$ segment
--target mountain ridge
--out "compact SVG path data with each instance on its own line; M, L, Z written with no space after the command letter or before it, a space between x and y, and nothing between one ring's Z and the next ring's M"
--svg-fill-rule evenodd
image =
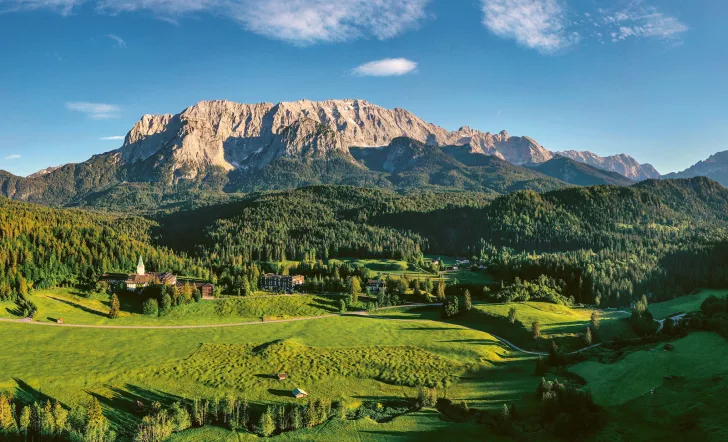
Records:
M458 148L461 155L492 156L516 166L531 166L547 162L559 154L546 149L532 138L512 136L505 131L494 134L463 126L454 132L431 123L402 108L387 109L359 99L319 101L303 100L292 102L245 104L222 100L202 101L177 114L145 115L133 125L120 148L94 156L86 162L45 169L26 178L17 177L6 172L1 175L0 189L4 195L14 198L54 204L67 204L87 195L127 182L153 183L164 188L174 189L181 185L230 191L265 190L266 186L273 188L330 182L315 174L328 173L333 163L339 172L347 168L367 183L376 182L382 177L367 173L352 155L350 150L388 147L397 138L405 137L428 146ZM291 184L275 184L275 174L283 169L287 169ZM295 163L308 166L307 178L297 177ZM514 173L525 179L525 172L498 166L496 173ZM591 154L589 158L602 158L602 167L616 167L617 162ZM257 179L267 174L264 180Z

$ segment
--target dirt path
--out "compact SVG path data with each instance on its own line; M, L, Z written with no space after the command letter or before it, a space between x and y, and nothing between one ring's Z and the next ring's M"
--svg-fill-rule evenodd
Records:
M357 316L380 320L415 322L432 322L427 320L386 318L373 315L366 311L344 313L268 321L257 321L223 324L185 325L157 326L127 326L72 324L63 324L28 321L24 319L10 319L0 318L1 322L41 326L83 328L100 329L129 329L152 330L193 329L200 329L226 327L233 327L306 321L345 316ZM449 324L464 329L489 334L501 343L514 350L527 354L537 356L547 356L549 353L529 351L519 347L507 340L491 333L462 325ZM421 303L379 308L375 311L403 308L436 307L442 305L437 303ZM568 353L568 355L576 354L600 346L600 343Z

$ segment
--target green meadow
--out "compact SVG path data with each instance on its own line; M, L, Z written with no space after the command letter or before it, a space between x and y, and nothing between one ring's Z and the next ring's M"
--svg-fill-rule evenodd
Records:
M275 320L325 315L338 312L339 304L337 298L311 295L293 296L258 296L206 301L177 306L159 317L150 317L142 314L143 296L134 294L120 294L121 313L118 319L109 319L110 296L103 294L88 294L72 289L54 289L35 292L30 298L38 307L39 311L35 319L40 322L53 323L62 318L66 324L137 326L193 325L220 324L269 320ZM0 318L21 319L15 303L9 302L0 302Z
M501 337L526 350L537 351L546 351L552 339L567 350L575 350L585 347L582 336L590 322L592 310L584 308L574 308L542 302L526 302L524 303L492 304L476 303L467 315L458 316L445 322L466 326L470 328L489 332ZM634 337L633 333L626 319L629 315L614 311L596 310L600 319L599 339L608 340L618 337ZM439 306L388 310L378 313L381 317L405 319L423 319L437 321L441 320ZM541 323L541 339L534 339L530 329L534 321ZM507 320L510 308L516 309L516 323L512 324Z
M455 402L466 401L470 407L496 413L506 404L515 405L522 416L539 416L541 406L534 393L541 377L535 374L536 358L511 349L498 341L492 333L528 350L545 350L553 338L563 349L574 350L584 346L582 336L593 310L537 302L475 305L471 312L443 322L437 307L387 309L367 315L335 315L332 298L312 296L249 297L181 306L159 319L141 316L137 299L122 299L123 318L107 320L108 297L60 290L38 291L32 297L39 307L39 322L50 323L59 315L69 324L138 326L205 325L209 328L76 328L0 322L0 339L7 343L0 355L0 387L28 400L56 399L67 405L82 404L96 396L124 441L131 438L141 415L134 410L137 401L169 404L181 398L220 397L228 393L247 398L259 411L265 405L296 402L289 392L295 388L307 390L311 399L326 398L354 403L413 400L420 386L429 386ZM586 360L568 369L585 380L597 403L607 408L610 421L594 440L651 440L643 435L666 439L682 426L692 425L704 440L721 440L725 434L718 408L728 388L728 342L713 333L694 333L673 343L675 350L665 351L662 344L647 345L602 364L604 349L585 354ZM341 441L437 441L447 437L459 440L502 440L489 423L475 419L461 422L435 410L425 409L378 422L368 418L356 420L333 419L320 426L274 436L280 440ZM240 441L259 439L251 433L236 434L218 427L207 427L173 435L173 442ZM633 336L624 312L599 311L601 339ZM552 436L530 417L513 430L523 440L552 440ZM690 302L650 306L670 313L697 308L705 293ZM15 318L13 304L0 303L0 317ZM529 329L532 321L541 322L542 338L534 340ZM291 322L262 322L261 318L302 318L331 315ZM249 318L254 324L220 327L215 324L242 322ZM516 324L507 321L510 308L516 308ZM290 378L280 381L274 374L287 372ZM643 422L634 417L644 408Z
M728 290L714 290L706 289L694 294L681 297L668 301L649 305L649 310L656 319L663 319L671 315L682 313L686 313L700 310L701 305L706 298L713 295L720 297L724 297L728 294Z
M370 259L348 258L341 258L331 261L340 261L363 266L380 275L391 275L402 276L406 275L412 279L425 279L429 278L436 279L440 276L417 269L412 265L403 260L387 259ZM441 272L443 277L448 281L452 282L456 281L461 284L483 285L490 284L494 282L488 273L484 271L472 271L468 269L460 269L456 271L449 271ZM454 265L456 261L452 257L430 257L427 259L440 259L448 265Z

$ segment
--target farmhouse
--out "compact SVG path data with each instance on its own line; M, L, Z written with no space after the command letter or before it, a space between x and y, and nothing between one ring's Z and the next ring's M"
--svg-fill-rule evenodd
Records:
M366 285L366 289L371 293L376 293L385 288L386 286L386 282L382 280L375 280L371 279L367 281Z
M304 276L298 275L291 276L287 275L266 274L260 277L260 286L263 290L272 291L277 291L290 292L302 286L305 282Z

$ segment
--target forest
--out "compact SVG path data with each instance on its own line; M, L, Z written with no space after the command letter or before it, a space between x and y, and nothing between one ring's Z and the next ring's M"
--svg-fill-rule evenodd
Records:
M422 268L424 254L467 256L484 265L499 284L488 289L497 291L517 281L536 284L542 274L559 287L559 299L571 298L575 303L608 306L626 306L645 295L653 302L687 294L697 287L725 288L728 281L728 190L706 178L683 180L646 181L629 187L613 186L573 187L542 193L527 190L497 197L484 193L423 191L399 193L383 189L342 186L317 186L278 192L254 193L232 202L214 202L196 209L162 212L148 218L70 209L55 209L3 199L0 204L0 296L7 298L27 294L29 289L92 284L103 272L129 272L140 253L151 269L222 282L234 293L256 283L260 271L278 271L275 262L295 261L312 267L298 269L310 277L333 277L313 269L333 258L397 258Z

